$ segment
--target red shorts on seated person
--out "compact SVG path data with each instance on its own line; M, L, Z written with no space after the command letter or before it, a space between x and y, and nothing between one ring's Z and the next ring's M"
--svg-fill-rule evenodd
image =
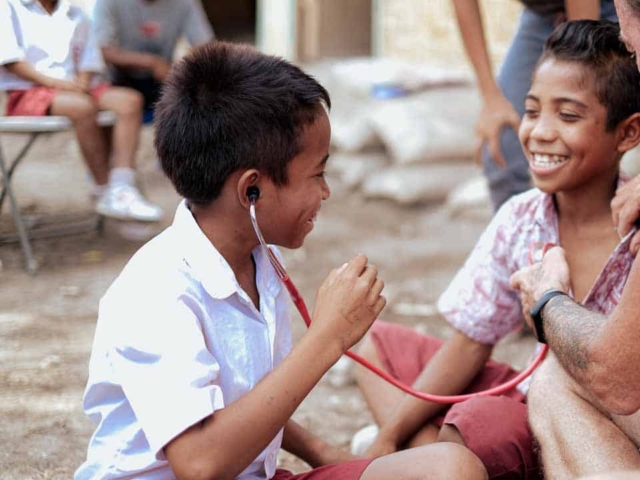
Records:
M49 110L54 99L59 91L52 88L38 86L27 90L13 90L8 92L6 111L6 116L45 116L49 114ZM92 87L90 91L91 96L97 101L112 86L105 82Z
M444 424L455 426L469 448L483 461L491 479L528 479L537 478L537 462L533 446L533 438L528 425L526 397L515 388L498 397L480 397L446 407L433 419L433 423L440 427ZM408 385L412 385L426 365L443 344L441 340L420 333L409 327L380 321L376 321L370 331L371 336L384 369L395 378ZM507 365L490 360L463 393L474 393L497 386L515 377L518 373Z
M360 479L361 475L373 460L371 459L361 459L338 464L322 466L300 474L294 474L289 471L281 469L277 470L272 480L356 480Z

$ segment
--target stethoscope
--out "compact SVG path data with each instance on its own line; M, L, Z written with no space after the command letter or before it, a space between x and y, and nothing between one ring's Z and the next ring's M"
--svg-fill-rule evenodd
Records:
M512 389L532 374L544 359L548 350L548 346L543 344L531 364L514 378L498 386L479 392L469 394L448 396L434 395L418 391L400 382L381 369L351 351L347 351L345 355L349 357L399 389L417 398L424 400L442 404L450 404L462 402L475 397L490 396L498 396ZM258 187L252 186L247 191L247 196L250 202L250 215L252 224L257 237L262 247L278 277L288 291L305 324L309 327L311 323L311 318L304 300L293 283L286 270L271 249L266 243L263 237L256 218L255 205L260 193ZM533 243L529 253L529 259L532 264L536 261L535 254L539 252L543 255L552 244Z

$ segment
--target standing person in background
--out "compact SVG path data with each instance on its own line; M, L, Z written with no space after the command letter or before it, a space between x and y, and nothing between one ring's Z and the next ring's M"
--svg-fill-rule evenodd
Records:
M143 98L136 92L125 88L113 87L96 75L104 69L104 64L92 34L90 22L81 9L64 0L1 0L0 5L0 90L7 90L7 115L28 116L60 115L68 117L73 123L82 154L94 180L92 195L95 199L97 213L124 220L159 221L163 212L159 207L148 202L136 188L134 164L139 140ZM112 110L117 117L110 140L95 121L98 110Z
M481 15L479 0L453 0L463 44L473 66L483 103L476 129L479 143L476 155L476 163L482 163L485 176L488 180L494 212L513 195L531 188L528 165L518 139L517 133L521 117L524 113L525 96L531 85L531 77L546 40L558 24L565 20L598 19L617 20L613 0L520 0L525 6L520 23L505 59L497 80L493 76Z
M144 109L149 110L158 99L161 85L165 80L170 69L175 50L179 39L184 35L192 47L211 41L215 37L199 0L97 0L94 9L94 19L98 41L105 60L109 67L109 73L114 84L133 88L141 93L145 100Z

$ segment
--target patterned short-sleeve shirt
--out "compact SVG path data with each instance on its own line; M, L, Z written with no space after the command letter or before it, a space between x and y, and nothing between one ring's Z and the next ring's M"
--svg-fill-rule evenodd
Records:
M559 245L558 220L553 197L536 189L532 189L511 199L503 205L484 232L465 263L438 301L438 309L454 328L476 341L487 344L494 344L510 332L522 325L524 319L518 292L510 287L509 280L512 274L530 264L531 244L548 242ZM588 309L608 315L618 303L633 262L633 257L628 250L631 236L627 235L614 250L582 303Z

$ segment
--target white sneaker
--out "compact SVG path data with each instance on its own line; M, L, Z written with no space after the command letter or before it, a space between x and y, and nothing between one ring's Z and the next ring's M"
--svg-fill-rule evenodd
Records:
M363 456L376 439L379 432L379 429L377 425L369 425L364 427L354 434L352 439L350 448L353 455L359 456Z
M99 214L121 220L133 220L149 222L155 222L160 220L163 213L161 208L148 202L141 194L135 186L125 184L109 187L108 191L96 202L96 210Z

